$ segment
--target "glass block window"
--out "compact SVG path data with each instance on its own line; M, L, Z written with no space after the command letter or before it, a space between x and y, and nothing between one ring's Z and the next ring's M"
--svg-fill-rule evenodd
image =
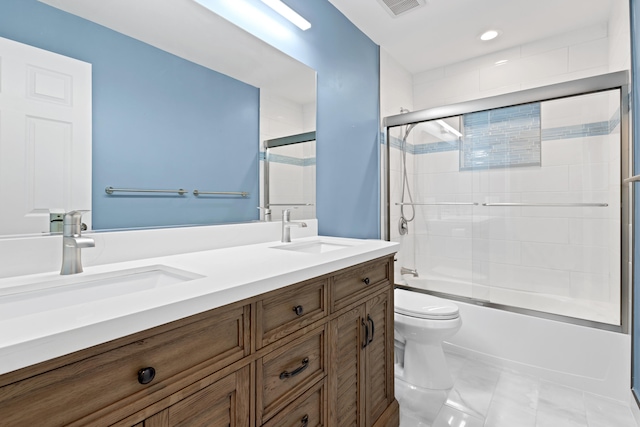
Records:
M463 115L463 138L460 145L460 170L467 170L497 168L520 166L540 166L541 160L541 135L540 102L468 114Z

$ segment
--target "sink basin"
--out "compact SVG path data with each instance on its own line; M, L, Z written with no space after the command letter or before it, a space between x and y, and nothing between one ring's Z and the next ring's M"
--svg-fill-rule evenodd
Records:
M315 241L285 244L272 247L274 249L278 249L297 252L319 254L347 248L355 245L347 243L340 243L321 240Z
M4 320L104 299L169 286L203 277L197 274L165 266L159 265L86 276L60 278L48 281L29 284L0 289L0 320Z

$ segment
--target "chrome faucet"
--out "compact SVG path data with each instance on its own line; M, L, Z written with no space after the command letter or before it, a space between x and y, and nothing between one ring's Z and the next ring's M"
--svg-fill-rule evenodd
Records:
M290 209L286 209L282 211L282 237L281 242L287 243L291 242L290 229L292 227L307 227L307 224L304 222L295 222L290 220Z
M410 269L405 267L401 267L401 275L408 274L410 274L414 277L419 277L419 273L418 273L417 269Z
M65 214L63 220L63 253L62 266L60 274L65 275L80 273L83 271L81 260L81 248L95 247L95 242L93 238L86 237L82 237L81 233L82 229L81 218L83 213L89 211L72 211Z
M263 210L264 212L264 221L267 222L271 222L272 218L271 219L271 214L272 212L270 208L266 207L257 207L258 210Z

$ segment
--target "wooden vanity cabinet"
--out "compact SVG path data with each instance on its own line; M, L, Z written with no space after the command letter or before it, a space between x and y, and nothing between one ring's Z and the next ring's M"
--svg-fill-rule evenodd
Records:
M324 427L352 426L359 427L398 427L399 409L393 393L393 291L390 279L393 269L393 255L374 260L193 316L0 376L0 423L4 426L95 426L144 427L211 426L273 427L277 426Z
M167 427L190 426L225 427L250 427L250 368L246 366L183 399L136 425L136 427Z
M394 401L393 382L393 317L392 290L384 290L371 297L365 302L350 309L332 321L330 330L332 337L330 351L331 368L329 377L330 413L330 426L373 426Z

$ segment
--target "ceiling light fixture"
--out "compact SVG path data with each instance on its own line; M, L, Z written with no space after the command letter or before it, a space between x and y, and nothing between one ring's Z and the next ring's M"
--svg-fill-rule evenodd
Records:
M311 23L305 19L300 15L280 0L262 0L262 2L266 4L278 13L302 30L305 31L311 28Z
M484 41L488 41L496 38L499 34L499 32L495 30L489 30L485 32L480 36L480 39Z

